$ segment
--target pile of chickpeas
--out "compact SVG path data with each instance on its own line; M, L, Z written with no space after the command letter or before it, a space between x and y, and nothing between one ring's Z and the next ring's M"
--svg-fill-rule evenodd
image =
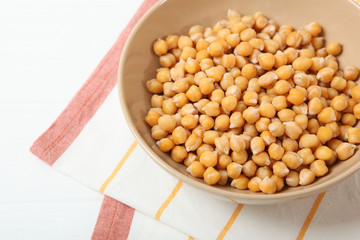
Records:
M230 185L238 189L271 194L282 190L285 186L292 187L311 184L318 178L327 174L330 166L338 160L343 161L348 159L353 155L360 140L360 128L355 127L360 116L360 87L355 82L360 72L356 66L345 66L341 71L336 56L342 52L341 44L334 42L325 43L321 26L315 21L296 31L291 25L279 25L259 11L253 15L242 16L235 11L229 9L226 20L221 20L211 27L196 25L191 27L187 36L170 35L163 39L156 40L153 46L154 53L159 57L161 67L157 70L156 77L146 82L147 90L152 93L151 106L145 120L151 127L151 133L161 151L170 152L173 160L186 165L188 171L192 176L203 179L209 185Z

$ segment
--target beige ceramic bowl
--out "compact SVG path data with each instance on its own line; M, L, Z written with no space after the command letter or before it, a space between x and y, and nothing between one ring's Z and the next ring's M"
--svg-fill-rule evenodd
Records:
M358 24L360 20L360 9L349 0L221 0L169 0L167 1L160 1L147 12L136 26L129 37L122 53L119 70L119 93L122 109L128 124L139 143L155 162L171 174L185 182L199 189L209 192L222 199L232 199L242 203L255 204L269 204L301 198L324 191L329 187L341 181L355 172L360 168L360 150L348 161L339 162L334 166L330 168L330 172L325 176L318 179L311 185L292 188L288 188L278 193L271 195L266 195L262 193L254 193L249 190L238 190L229 186L208 186L200 179L195 178L186 172L186 167L182 164L174 162L169 155L160 151L151 135L150 127L145 123L144 119L149 108L151 95L145 88L145 82L155 76L155 71L159 66L159 61L152 51L152 45L155 39L171 34L186 34L190 26L197 24L201 24L209 27L219 20L226 18L227 9L233 9L243 14L252 14L260 10L267 16L280 24L290 24L298 28L313 21L319 22L324 28L325 37L329 41L338 41L344 44L344 49L339 59L341 66L351 64L360 65L360 33Z

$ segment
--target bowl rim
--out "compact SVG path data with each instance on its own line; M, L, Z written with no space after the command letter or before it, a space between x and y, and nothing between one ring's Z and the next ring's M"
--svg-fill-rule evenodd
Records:
M281 192L274 194L251 194L239 192L234 192L208 185L205 183L194 180L178 171L169 165L158 156L142 137L142 136L131 119L131 115L129 109L127 108L124 91L122 77L123 70L125 69L125 57L129 54L130 48L128 47L130 43L135 37L136 33L146 20L168 0L160 0L153 5L138 21L129 35L124 45L120 58L117 76L118 93L123 114L127 124L136 140L142 148L151 158L154 161L162 168L172 175L184 182L196 188L216 195L225 197L231 200L235 199L239 200L254 201L262 200L264 202L268 201L271 202L275 202L287 200L304 198L324 191L330 187L344 180L359 170L360 170L360 161L340 174L325 182L313 186L309 185L307 188L302 188L296 191L290 192Z

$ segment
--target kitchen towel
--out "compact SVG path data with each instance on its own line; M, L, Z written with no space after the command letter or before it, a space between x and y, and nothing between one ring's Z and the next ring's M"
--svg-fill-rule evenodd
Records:
M59 171L105 194L104 200L93 235L93 239L261 239L265 238L284 239L337 239L341 238L360 239L360 174L356 173L345 181L324 193L315 196L286 203L264 206L243 205L235 202L219 200L182 182L166 172L151 160L136 142L126 124L121 111L116 88L118 62L124 43L131 30L142 15L154 4L157 0L145 0L116 42L83 86L56 120L34 143L31 150L38 158L46 162Z

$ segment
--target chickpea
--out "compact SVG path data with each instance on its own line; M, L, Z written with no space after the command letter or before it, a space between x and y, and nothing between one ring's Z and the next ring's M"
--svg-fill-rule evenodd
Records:
M171 150L175 145L175 143L169 138L164 138L160 139L157 143L157 144L159 148L162 152L167 152L171 151Z
M315 158L320 159L326 161L330 160L333 156L334 154L330 148L326 146L320 146L317 148L316 149L314 153Z
M214 142L217 151L224 154L229 154L230 148L230 144L229 140L226 136L222 136L220 137L215 139Z
M268 194L272 194L276 192L277 187L276 182L268 177L266 177L260 182L259 186L260 190L264 193Z
M195 177L200 178L202 178L206 169L205 168L199 161L195 161L189 165L187 169L188 172Z
M303 72L297 72L294 76L293 81L294 79L294 83L298 86L306 88L309 87L310 83L310 79L308 75Z
M160 39L156 40L153 46L153 49L156 55L160 56L166 54L168 50L168 46L166 42L164 40Z
M356 146L353 144L348 143L344 142L344 143L339 144L335 151L336 151L337 157L338 155L339 160L346 160L352 156L354 154Z
M333 136L334 132L333 132L332 128L325 126L320 126L317 132L317 135L321 143L321 144L325 144L325 143L333 138Z
M354 116L357 118L355 119L360 119L360 103L353 106L353 110Z
M295 171L290 171L286 178L286 183L288 186L295 187L299 185L299 173Z
M311 40L311 43L313 47L316 51L316 56L320 57L324 57L328 54L327 53L325 49L324 47L323 49L324 43L324 38L322 37L316 37Z
M232 161L233 161L240 164L245 164L243 163L247 162L248 158L248 154L246 150L242 150L244 151L236 152L234 150L231 154L231 157Z
M286 44L291 47L296 48L297 48L301 45L303 38L302 40L302 35L298 32L292 32L288 34L286 38Z
M151 106L154 108L161 108L162 106L162 102L164 101L164 97L156 94L154 94L151 99Z
M252 54L254 50L251 44L247 42L242 42L238 45L237 45L235 49L235 53L236 53L240 56L247 57L245 56L250 56Z
M245 121L242 116L243 115L239 112L234 112L230 117L230 126L228 127L233 128L238 128L243 126L245 122Z
M223 77L220 82L220 84L221 88L225 90L226 91L228 87L232 86L233 84L234 86L234 80L233 76L229 73L225 73L223 76Z
M331 42L326 45L326 51L327 53L332 55L335 56L339 55L342 50L342 45L341 47L340 43L336 42Z
M290 47L289 47L282 52L287 56L287 62L288 64L292 63L295 59L297 59L299 54L297 49Z
M284 50L286 46L286 36L285 34L281 32L278 32L273 36L273 40L278 43L280 50Z
M341 91L346 88L347 84L347 82L344 78L336 76L331 80L331 82L330 86L334 89L339 90L337 91Z
M293 110L289 109L283 109L278 112L278 116L280 120L280 121L285 122L294 121L296 114Z
M333 98L330 103L330 106L337 111L342 111L346 109L348 105L347 99L343 96L337 96Z
M178 47L178 43L179 37L176 35L169 35L165 40L167 44L169 50L170 50L174 49Z
M196 73L200 71L201 70L200 65L198 61L189 57L188 59L187 57L187 60L185 64L185 70L189 73L195 74Z
M168 68L174 65L176 61L176 60L174 55L170 53L167 53L167 54L160 56L159 61L160 61L160 65L163 67Z
M224 131L228 130L230 123L230 119L228 115L224 114L217 116L215 120L215 124L214 128L215 130Z
M237 46L240 42L240 35L238 33L234 33L232 34L228 34L226 37L226 42L233 48Z
M275 63L275 59L273 54L269 53L265 53L260 55L259 56L259 63L262 68L266 70L271 70L273 67Z
M166 114L158 118L158 123L161 129L162 129L168 132L172 132L176 126L176 120L171 116Z
M346 113L342 115L341 118L341 123L345 125L355 126L354 125L356 124L357 120L355 116L353 114L349 113Z
M345 66L343 71L344 75L343 77L347 80L351 81L356 80L359 74L359 68L353 65L348 65L350 66Z
M230 29L232 33L241 33L244 29L245 31L246 27L244 23L240 21L241 22L236 22L232 23Z
M230 86L229 86L226 91L225 95L228 96L234 96L238 102L239 98L240 100L241 94L241 90L238 86L234 85Z
M282 158L282 162L284 162L288 168L292 169L296 169L298 167L303 163L303 159L299 157L299 155L297 153L293 152L286 152Z
M252 177L248 183L248 186L249 190L254 191L252 192L257 192L261 191L259 185L262 180L261 178L257 177L253 177L253 179Z
M330 107L327 107L323 109L322 110L317 116L319 121L323 123L329 123L337 120L336 114L334 109Z
M242 76L243 76L248 79L252 79L252 78L256 77L257 73L256 67L253 64L249 63L250 64L245 64L242 68L241 72Z
M158 94L162 92L163 90L163 84L159 81L156 79L152 79L146 82L146 86L147 90L151 93Z
M232 186L238 189L243 190L248 188L249 179L245 176L241 174L239 177L232 180L231 185Z
M217 154L217 152L213 151L204 151L200 156L200 163L204 165L206 167L212 167L216 166L218 157Z
M252 159L255 164L256 162L256 165L261 166L269 166L271 162L269 156L266 152L261 152L257 154L252 156Z
M245 123L244 127L243 128L243 134L246 135L250 136L250 137L249 144L251 139L251 138L257 136L258 134L258 133L254 124Z
M274 56L275 61L274 66L276 68L280 68L282 66L286 65L288 63L288 59L287 55L279 50L278 50Z
M244 103L249 106L253 106L257 104L258 100L258 94L254 91L246 91L245 93L244 91L243 99Z
M299 105L293 105L292 110L298 115L308 115L308 107L306 103L303 103Z
M281 178L286 176L288 175L290 171L287 166L286 166L284 162L278 161L273 164L273 171L276 176L281 177Z
M276 113L276 110L274 106L270 103L262 103L259 108L259 112L260 116L270 118L274 117Z
M278 78L278 76L273 72L268 72L264 74L258 79L259 86L266 88L271 88L275 83Z
M204 179L205 182L209 185L213 185L217 183L220 179L220 173L212 167L208 167L205 171L203 175Z
M178 42L178 47L183 50L186 47L193 47L193 42L190 37L186 36L180 36Z
M356 86L351 89L351 93L352 99L353 97L356 101L360 101L360 86Z
M187 116L183 116L183 118L181 120L181 125L186 129L192 130L193 129L197 127L198 123L198 115L185 115Z
M186 129L181 126L179 126L175 128L172 133L172 138L175 144L178 145L185 143L185 142L187 138L187 134Z
M285 151L283 147L281 147L281 145L276 143L272 143L269 147L268 149L268 153L271 158L275 160L281 160L283 156Z
M230 178L234 179L239 177L242 171L242 165L238 163L233 162L231 163L227 166L227 173Z
M297 152L297 153L302 160L303 158L303 163L301 164L306 165L310 164L315 160L315 156L313 154L311 149L309 148L302 148L302 149Z
M158 70L157 68L157 73L156 78L159 82L163 83L171 81L170 72L169 68L159 68Z
M287 100L291 103L295 105L299 105L299 104L303 103L306 98L305 94L300 90L296 88L294 88L289 91L289 96L288 94Z
M205 105L204 109L205 113L209 116L214 117L218 116L220 113L220 106L217 102L211 101Z
M263 51L264 49L264 41L262 39L254 38L252 39L250 39L249 42L251 46L255 49L260 50L258 51Z
M319 137L317 135L313 134L305 134L300 138L299 143L300 148L313 148L318 146L320 142Z
M271 121L269 118L262 117L255 123L255 127L258 132L262 132L268 130L268 127Z
M196 154L192 153L188 153L188 154L184 160L184 163L188 168L193 162L198 161L199 161L199 157Z
M209 45L208 50L209 54L214 57L220 56L224 53L224 49L222 45L220 43L214 42Z
M183 116L188 115L194 115L198 113L198 112L195 108L193 104L189 103L187 104L185 104L180 110L180 112Z
M318 72L317 77L317 79L322 82L327 83L331 81L335 72L334 71L333 69L329 67L326 67L322 69Z
M257 109L253 107L248 107L250 108L245 109L242 115L243 115L243 117L247 123L252 124L254 123L260 118L259 109Z
M205 72L207 76L207 77L212 78L216 81L214 82L219 82L223 77L225 73L225 68L223 66L219 65L218 66L212 67L206 70L205 71Z
M275 54L280 48L280 44L275 41L271 39L265 39L264 42L264 48L265 52L272 53L270 54Z
M145 121L152 127L158 124L158 120L161 116L161 114L155 111L151 110L150 110L145 118Z
M286 108L287 106L287 101L285 96L279 96L275 97L272 101L272 104L278 112L279 111L280 111Z
M310 70L316 72L320 70L325 67L326 62L325 58L321 57L313 57L311 58L312 62L312 66L311 64Z
M314 182L315 178L315 173L312 171L308 169L305 168L301 170L299 176L299 184L305 186L303 185L307 185L313 182Z
M268 177L270 178L273 174L272 170L267 166L262 166L264 167L259 167L256 172L255 175L261 179L265 179L263 178Z
M338 138L343 141L348 141L348 137L347 132L348 129L352 127L348 125L341 125L339 128L340 132Z
M242 42L247 42L251 39L256 37L256 31L254 29L250 28L248 28L244 29L244 30L240 32L240 38Z
M310 169L313 173L314 171L315 176L318 177L324 176L328 171L328 167L326 165L325 161L321 160L314 160L310 165Z
M243 166L242 173L247 177L253 177L255 175L257 168L257 166L253 160L248 160L248 162L247 160Z
M171 156L173 160L180 163L180 162L184 162L183 161L186 157L188 152L187 151L185 148L186 147L180 146L175 146L171 151Z
M276 82L273 88L275 94L277 95L281 95L285 94L289 92L291 88L291 85L285 80L280 80Z
M321 33L322 29L322 28L320 24L316 22L312 22L305 26L305 30L309 31L311 33L312 37L316 37L317 36Z
M310 68L312 64L312 60L310 58L304 57L299 57L295 59L292 63L293 68L296 70L302 71L306 71Z

